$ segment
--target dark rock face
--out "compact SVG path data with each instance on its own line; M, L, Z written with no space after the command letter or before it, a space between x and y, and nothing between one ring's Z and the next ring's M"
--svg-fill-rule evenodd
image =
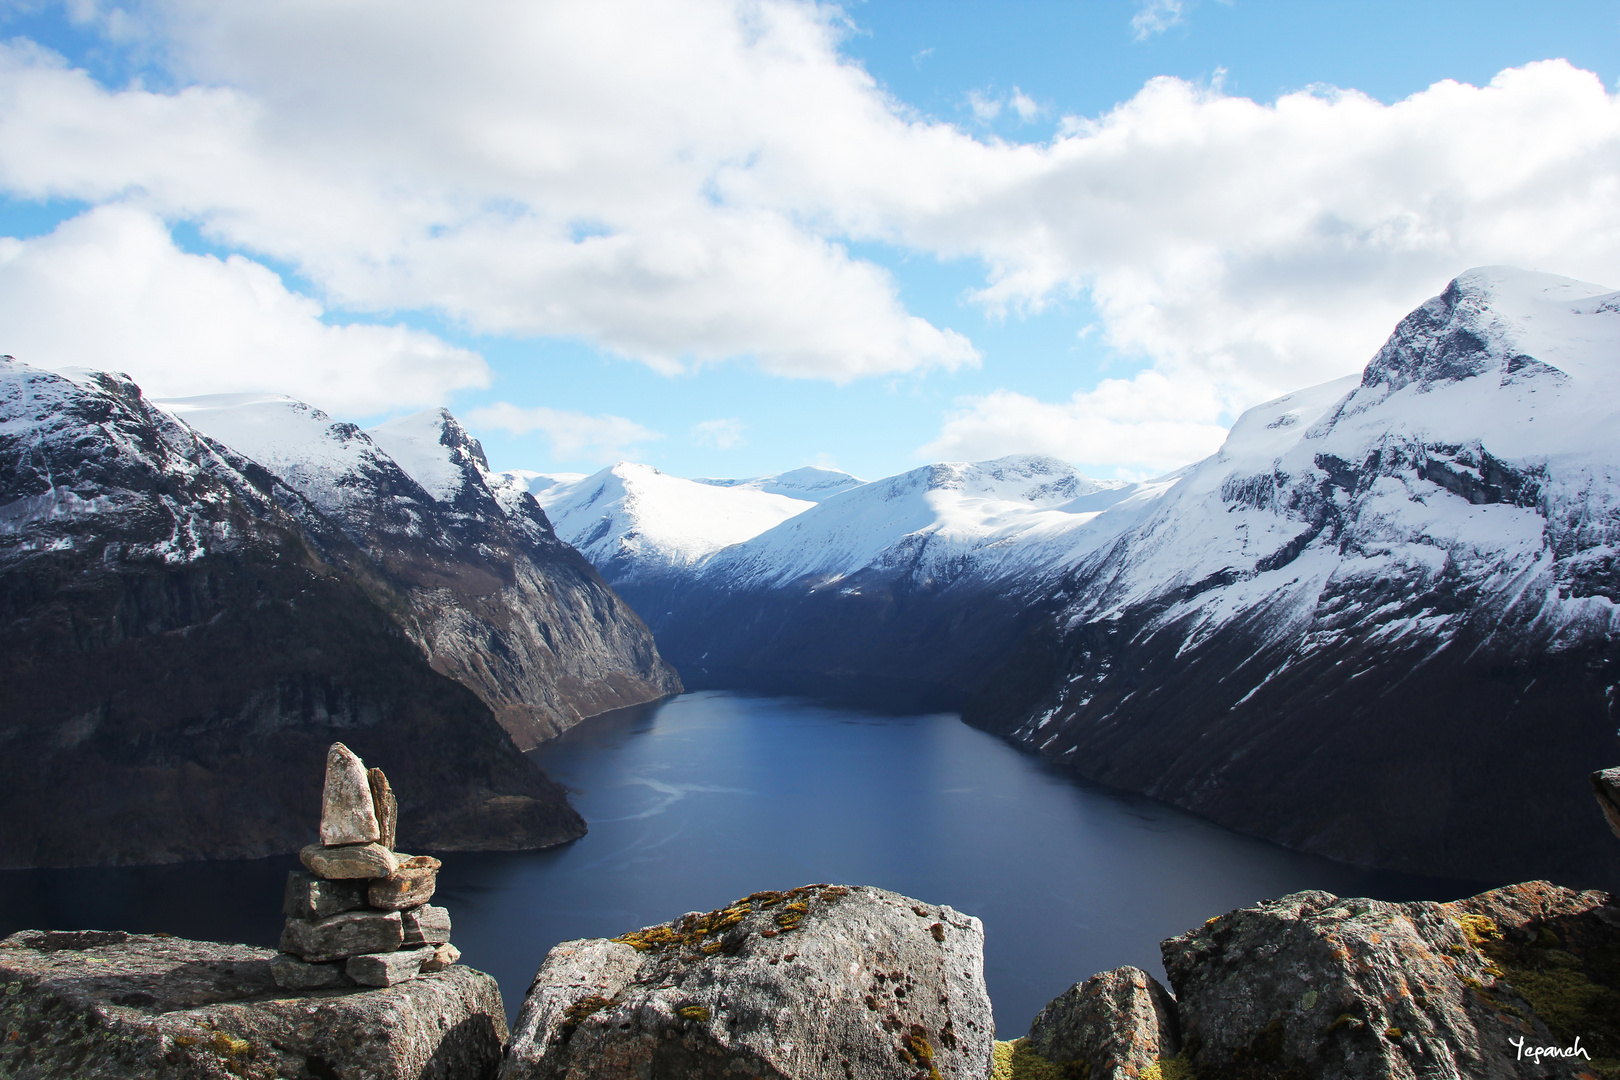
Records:
M983 1079L990 1071L993 1025L982 973L982 928L977 919L877 889L810 886L784 893L757 893L724 909L606 940L568 941L551 950L526 997L501 1075L504 1080L675 1076L718 1079L745 1075L797 1080L875 1080L896 1077Z
M145 402L132 384L104 374L83 385L5 361L0 366L0 522L0 821L0 867L62 866L255 857L299 850L319 810L326 747L339 739L388 772L405 796L398 805L400 839L417 849L532 848L563 842L585 831L561 790L526 761L473 692L435 671L398 625L410 603L339 529L267 471L191 431Z
M80 1080L85 1077L193 1080L329 1080L333 1077L364 1077L368 1080L484 1080L496 1074L507 1032L500 993L492 977L458 966L382 990L325 990L289 995L271 982L270 951L248 947L96 931L60 932L23 931L0 942L0 1074L18 1080Z
M533 496L509 478L491 473L479 443L445 410L433 410L364 431L290 399L238 402L195 399L171 404L191 424L257 462L305 498L355 545L400 601L388 611L436 669L473 690L522 749L528 749L590 715L680 692L680 681L659 656L646 627L577 552L559 540Z
M1046 613L1004 586L971 579L957 582L924 579L886 567L867 570L834 581L802 580L782 587L730 590L712 574L693 580L628 584L617 587L630 603L646 614L662 652L692 689L743 688L769 693L807 694L879 707L920 710L961 708Z
M1052 591L1063 596L964 711L967 720L1067 764L1089 779L1161 798L1253 835L1356 864L1485 881L1547 878L1620 888L1610 837L1593 815L1581 777L1616 755L1620 577L1612 554L1620 540L1620 497L1613 455L1599 428L1567 439L1553 427L1593 393L1565 372L1525 357L1485 275L1470 276L1407 317L1354 386L1303 414L1282 399L1241 419L1223 452L1189 472L1153 517L1068 575ZM1576 317L1603 334L1614 304L1594 297ZM1285 421L1302 424L1292 441L1270 433ZM1571 318L1551 305L1535 317Z
M1083 1063L1087 1080L1133 1080L1152 1068L1162 1058L1174 1057L1181 1050L1175 1002L1155 978L1138 968L1124 967L1095 975L1074 986L1044 1007L1032 1023L1027 1040L1029 1049L1046 1061L1056 1064Z
M1198 1077L1358 1078L1594 1076L1620 1066L1620 911L1605 892L1580 892L1536 882L1497 889L1457 903L1393 903L1344 899L1320 892L1301 893L1212 919L1203 927L1162 943L1185 1048L1177 1067ZM1580 1054L1537 1056L1536 1048L1574 1050L1578 1038Z
M612 591L585 558L558 538L532 494L491 472L481 447L452 416L441 410L428 430L460 475L428 499L423 511L401 522L399 497L350 502L338 519L410 595L416 616L412 631L437 669L478 693L521 749L527 750L587 717L681 692L676 671L660 657L650 633L632 608ZM388 424L372 433L387 448Z

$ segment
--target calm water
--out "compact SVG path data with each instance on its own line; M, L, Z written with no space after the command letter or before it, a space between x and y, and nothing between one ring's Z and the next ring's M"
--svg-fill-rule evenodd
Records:
M1002 1038L1021 1034L1042 1005L1079 978L1128 962L1162 975L1156 943L1230 909L1306 888L1387 899L1451 899L1483 885L1361 871L1248 839L1153 801L1097 788L961 723L953 714L893 718L787 699L707 691L589 721L532 756L570 789L591 833L563 849L542 853L446 853L436 902L450 907L464 962L496 975L511 1013L548 949L562 939L613 935L693 910L710 910L752 891L826 881L876 885L977 915L985 923L987 977ZM273 945L279 936L281 882L296 860L280 859L144 868L0 872L0 934L26 927L129 929Z

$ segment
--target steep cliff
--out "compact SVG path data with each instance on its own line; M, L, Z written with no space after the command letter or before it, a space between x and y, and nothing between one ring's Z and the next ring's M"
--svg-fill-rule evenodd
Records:
M1068 572L1055 589L1051 613L988 683L966 717L1108 784L1152 794L1252 834L1355 863L1489 880L1551 876L1588 885L1617 881L1609 839L1585 811L1586 787L1546 777L1578 777L1616 755L1615 683L1620 679L1620 574L1614 555L1620 540L1620 300L1613 292L1565 279L1499 268L1469 272L1405 319L1362 375L1280 398L1243 415L1220 453L1189 471L1138 526Z
M438 670L475 691L523 750L594 714L679 692L679 680L659 656L646 627L583 557L558 538L533 496L510 478L490 471L480 446L447 411L431 410L364 431L287 397L235 395L164 402L164 408L263 466L304 496L359 546L409 605L396 613L401 626Z
M399 806L401 841L421 848L532 848L558 843L584 832L561 790L528 763L475 694L435 671L400 627L412 617L412 598L313 505L265 469L151 406L128 379L97 372L66 379L6 359L0 362L0 821L0 866L77 865L259 856L295 850L309 839L307 823L319 801L319 764L327 746L340 737L413 794Z

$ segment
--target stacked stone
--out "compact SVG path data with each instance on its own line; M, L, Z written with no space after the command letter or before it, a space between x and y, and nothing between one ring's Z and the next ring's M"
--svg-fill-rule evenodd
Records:
M302 990L360 985L385 987L454 965L461 954L449 941L451 925L448 910L428 904L435 889L439 860L426 856L410 856L394 851L398 804L381 769L367 770L360 758L341 743L334 743L328 752L319 842L304 848L299 856L307 870L290 872L284 897L285 927L271 973L283 989Z

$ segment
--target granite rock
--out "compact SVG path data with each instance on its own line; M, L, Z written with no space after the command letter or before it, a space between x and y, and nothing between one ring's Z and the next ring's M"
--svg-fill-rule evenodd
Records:
M332 846L373 842L379 840L381 836L365 766L361 760L340 741L329 747L323 792L320 836L323 844Z
M425 944L435 945L449 943L451 932L451 919L447 908L425 905L418 908L399 912L406 946Z
M347 975L362 986L386 987L417 978L425 963L435 959L435 951L428 946L391 952L354 956L348 959L345 965Z
M241 1080L363 1078L367 1080L489 1080L497 1071L506 1034L504 1009L495 979L461 965L385 989L324 991L290 996L275 986L270 970L275 953L257 948L115 932L22 931L0 942L0 1062L0 1076L25 1080Z
M1089 1080L1131 1080L1148 1069L1162 1057L1172 1057L1180 1050L1175 1002L1154 977L1138 968L1128 966L1101 973L1075 985L1044 1007L1031 1025L1028 1037L1031 1050L1052 1063L1084 1062Z
M453 944L443 943L433 947L433 956L423 962L421 970L425 973L429 973L442 970L459 962L461 953Z
M329 879L367 879L387 877L397 869L398 861L394 853L376 843L367 843L338 847L330 847L318 844L305 846L300 852L300 859L306 867L318 876Z
M1620 912L1606 892L1578 892L1539 881L1499 888L1459 902L1389 903L1307 891L1213 918L1202 927L1161 944L1164 961L1176 998L1185 1065L1201 1077L1295 1076L1340 1080L1458 1076L1486 1080L1595 1075L1595 1065L1611 1070L1620 1056ZM1579 1038L1579 1055L1550 1057L1527 1053L1542 1048L1573 1051Z
M367 901L366 884L365 880L326 880L304 871L291 871L284 891L283 914L291 918L314 919L364 907Z
M294 954L310 962L332 961L362 954L395 951L404 943L403 929L399 913L361 910L341 913L316 920L287 919L280 943L281 952Z
M441 864L439 860L429 856L399 856L400 861L395 871L387 877L374 880L368 886L367 895L370 906L386 910L400 910L421 906L431 899L436 888L436 876Z
M382 846L390 850L395 848L397 837L398 806L396 798L382 769L378 768L370 768L366 774L371 792L374 810L378 823L380 835L378 841Z
M298 991L344 987L354 985L354 981L346 975L342 962L310 963L288 953L278 953L270 963L271 975L277 986L285 990Z
M1596 799L1611 830L1616 836L1620 838L1620 766L1591 773L1590 779Z
M745 1076L801 1080L873 1080L908 1077L978 1080L989 1075L994 1027L982 972L983 926L973 917L874 888L808 886L785 893L757 893L709 914L692 914L613 939L564 942L549 953L526 996L502 1073L503 1080L677 1076L695 1079Z

